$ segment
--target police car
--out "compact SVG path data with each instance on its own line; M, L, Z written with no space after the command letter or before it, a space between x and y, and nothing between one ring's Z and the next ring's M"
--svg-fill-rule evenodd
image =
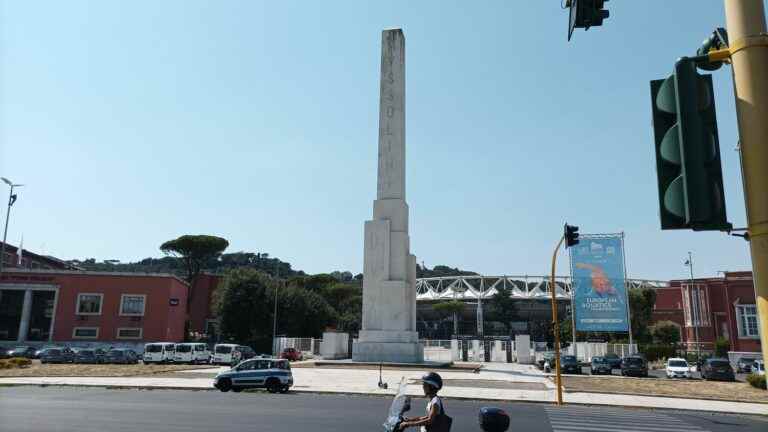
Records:
M293 378L290 365L287 359L252 359L244 361L235 366L230 370L219 373L214 380L214 387L225 393L230 390L237 392L247 388L266 388L270 393L287 392L293 384Z

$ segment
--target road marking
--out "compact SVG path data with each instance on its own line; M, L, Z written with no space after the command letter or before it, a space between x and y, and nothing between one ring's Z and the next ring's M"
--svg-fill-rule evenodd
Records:
M602 432L707 432L706 429L685 422L677 418L664 414L638 411L579 407L545 407L553 432L585 432L589 431Z

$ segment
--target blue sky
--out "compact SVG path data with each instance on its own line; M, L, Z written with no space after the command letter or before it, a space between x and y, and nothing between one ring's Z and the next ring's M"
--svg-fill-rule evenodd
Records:
M403 27L406 36L407 198L411 211L411 245L420 262L457 266L488 274L545 274L551 253L565 220L580 226L582 232L625 232L629 277L660 279L686 277L685 257L692 250L697 276L715 276L717 271L750 269L747 242L719 233L663 232L659 229L648 81L668 75L677 57L693 54L702 40L725 21L722 0L607 2L611 15L603 27L577 31L571 43L566 42L567 14L557 1L278 1L3 2L0 50L0 174L25 184L11 217L8 242L17 243L23 232L25 248L61 257L133 260L159 255L161 242L185 233L211 233L230 239L230 251L263 251L279 257L306 271L362 270L363 221L370 219L376 188L379 54L382 28ZM728 214L735 226L745 226L730 68L724 67L714 75Z

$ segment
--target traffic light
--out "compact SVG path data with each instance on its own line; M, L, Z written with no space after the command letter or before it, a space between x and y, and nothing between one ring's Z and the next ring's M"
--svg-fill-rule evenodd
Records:
M674 74L665 79L651 81L652 110L660 209L661 229L723 230L730 230L732 226L727 222L713 89L711 75L700 75L696 70L696 64L691 58L682 58L675 63Z
M579 242L579 227L570 225L566 223L564 227L564 233L566 248L577 245Z
M602 26L603 20L609 18L609 10L605 9L604 3L609 0L567 0L566 6L570 8L568 34L568 40L570 41L574 28L585 28L586 31L593 26Z

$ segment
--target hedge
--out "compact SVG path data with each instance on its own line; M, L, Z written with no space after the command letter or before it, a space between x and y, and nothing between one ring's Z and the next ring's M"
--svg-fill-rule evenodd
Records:
M751 374L746 377L748 383L754 387L766 390L766 376L764 375Z

